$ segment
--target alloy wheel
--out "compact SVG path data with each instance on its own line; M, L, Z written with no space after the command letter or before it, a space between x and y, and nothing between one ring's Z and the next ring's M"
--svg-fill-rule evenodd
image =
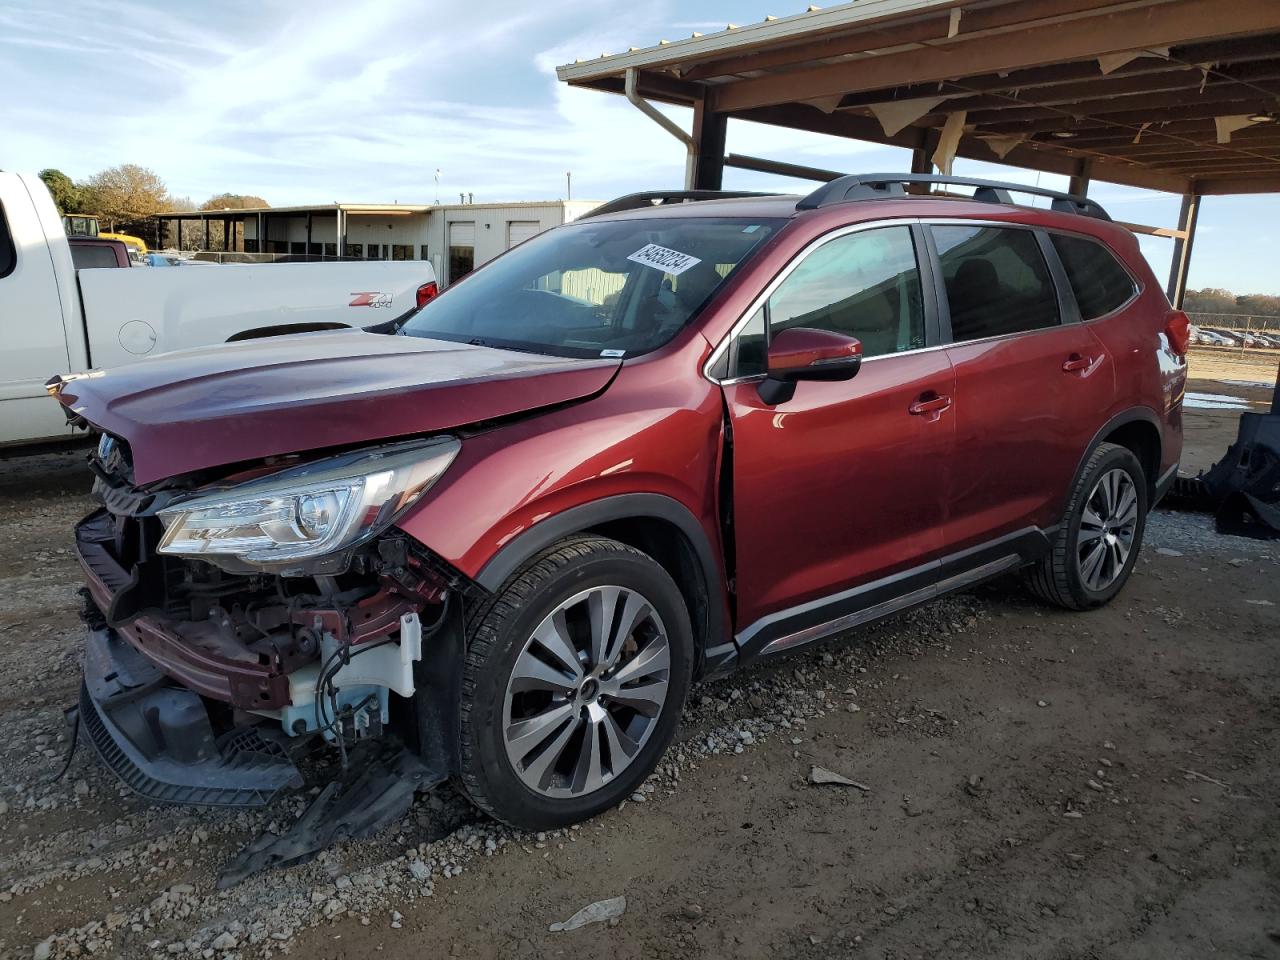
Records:
M635 760L656 727L667 698L670 676L670 647L667 631L652 604L638 592L624 587L605 585L587 589L565 600L547 615L524 644L513 665L504 698L503 737L509 762L525 786L543 796L561 798L586 796L613 780Z
M1102 474L1085 502L1077 540L1077 562L1081 580L1092 591L1099 592L1111 585L1122 573L1133 547L1138 521L1138 493L1132 477L1124 469L1114 468Z

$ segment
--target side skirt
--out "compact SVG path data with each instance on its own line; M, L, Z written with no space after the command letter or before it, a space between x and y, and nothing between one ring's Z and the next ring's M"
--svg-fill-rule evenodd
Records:
M986 543L818 600L811 601L761 618L736 636L742 664L790 651L815 641L841 633L1034 562L1047 554L1054 531L1031 526Z

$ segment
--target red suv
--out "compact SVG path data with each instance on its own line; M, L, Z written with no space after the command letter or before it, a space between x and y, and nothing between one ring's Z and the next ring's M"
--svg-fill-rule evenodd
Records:
M1170 306L1131 235L1090 200L1050 193L1051 209L1013 205L1008 183L890 175L839 178L807 197L685 193L633 195L520 245L382 332L323 332L179 353L50 383L74 421L103 432L92 466L102 507L76 528L91 604L81 717L104 760L137 790L161 800L258 804L300 779L294 761L317 746L354 758L364 743L407 743L417 787L455 775L474 802L505 822L539 830L582 820L626 798L652 770L671 739L692 681L803 646L1009 570L1025 569L1031 589L1049 602L1081 611L1110 601L1133 570L1148 510L1173 480L1179 458L1188 320ZM976 187L971 199L916 193L935 183Z

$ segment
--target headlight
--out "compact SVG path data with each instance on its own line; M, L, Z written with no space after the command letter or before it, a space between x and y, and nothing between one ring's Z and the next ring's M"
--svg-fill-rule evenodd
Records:
M346 567L341 554L380 532L439 479L462 446L456 438L441 438L428 441L390 445L375 451L361 451L292 468L215 493L198 495L175 504L157 513L166 528L158 552L201 558L233 571L248 566L280 572L313 567L317 559L335 555L338 567Z

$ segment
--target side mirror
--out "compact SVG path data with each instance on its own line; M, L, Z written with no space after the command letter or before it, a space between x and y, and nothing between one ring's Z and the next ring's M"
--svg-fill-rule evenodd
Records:
M844 381L853 378L859 371L862 359L862 343L856 338L833 332L811 328L795 327L780 331L770 341L767 360L767 377L759 386L760 399L771 406L788 401L794 395L796 383L801 380Z

